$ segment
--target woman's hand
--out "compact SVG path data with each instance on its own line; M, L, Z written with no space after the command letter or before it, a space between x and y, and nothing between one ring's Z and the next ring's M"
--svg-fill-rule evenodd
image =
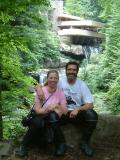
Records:
M48 111L55 111L55 109L59 106L55 104L53 105L49 105L47 108Z
M37 112L39 114L44 114L48 113L48 110L45 108L44 107L40 108Z

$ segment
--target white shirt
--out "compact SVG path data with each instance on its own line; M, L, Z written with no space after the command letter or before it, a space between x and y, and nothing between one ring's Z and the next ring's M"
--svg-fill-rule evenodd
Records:
M59 87L62 89L63 89L64 92L66 97L68 106L68 110L73 110L77 107L79 107L84 104L87 103L93 103L93 97L89 89L85 83L86 82L84 82L81 80L80 80L77 78L75 83L72 85L70 85L67 81L67 77L62 77L64 78L60 79L59 83Z

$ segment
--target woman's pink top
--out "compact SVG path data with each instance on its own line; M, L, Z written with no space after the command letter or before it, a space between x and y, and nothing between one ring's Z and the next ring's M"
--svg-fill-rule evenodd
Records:
M42 106L43 107L47 107L46 108L53 105L59 105L59 107L55 110L59 115L60 117L62 114L66 114L62 112L64 111L62 110L67 110L67 103L66 98L63 91L60 89L58 87L54 93L53 92L52 95L48 100L47 99L51 94L51 93L48 92L47 86L43 86L45 87L42 87L43 93L44 91L45 99L46 101L47 100L45 104ZM36 96L35 103L35 107L41 107L41 102L37 95Z

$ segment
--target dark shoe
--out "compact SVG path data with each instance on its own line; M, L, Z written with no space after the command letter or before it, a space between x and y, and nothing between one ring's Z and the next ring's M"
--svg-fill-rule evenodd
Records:
M84 143L80 145L81 150L88 156L91 157L94 155L94 150L86 143Z
M15 151L15 155L19 157L24 157L28 155L28 148L24 146L20 146L19 150L17 150Z
M66 145L63 143L60 144L60 145L56 147L55 155L58 156L63 156L65 154L66 150Z

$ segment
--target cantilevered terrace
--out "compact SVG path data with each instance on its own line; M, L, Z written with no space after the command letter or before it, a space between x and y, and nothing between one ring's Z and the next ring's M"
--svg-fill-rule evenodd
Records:
M95 41L97 42L101 42L104 38L104 34L103 34L99 32L104 26L104 24L103 23L90 20L84 20L76 16L66 15L68 14L61 14L63 15L59 15L58 19L59 23L58 27L61 28L58 31L58 35L61 36L70 36L72 40L75 44L86 45L94 45Z

